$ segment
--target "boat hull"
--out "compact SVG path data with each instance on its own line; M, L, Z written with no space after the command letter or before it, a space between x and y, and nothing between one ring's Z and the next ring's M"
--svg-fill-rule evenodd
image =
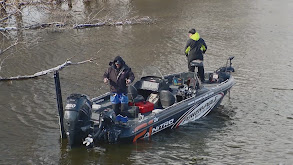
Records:
M225 95L226 91L209 96L204 96L201 98L195 98L185 102L178 105L174 105L174 107L168 107L170 108L163 111L170 111L170 114L158 115L154 115L151 119L141 120L140 124L133 128L128 128L131 130L126 131L124 130L125 134L121 134L119 137L119 140L125 142L135 142L140 139L150 138L152 136L166 129L173 129L186 124L197 120L207 115L219 106Z

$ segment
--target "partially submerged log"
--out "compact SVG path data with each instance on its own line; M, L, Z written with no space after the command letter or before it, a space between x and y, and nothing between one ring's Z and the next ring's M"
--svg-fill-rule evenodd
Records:
M0 26L0 31L5 32L5 31L9 31L18 30L18 28L16 27L3 27L5 28L1 27Z
M106 23L104 22L99 22L101 23L87 24L82 24L74 25L73 28L76 29L80 29L93 27L97 27L106 25Z
M96 27L107 26L119 26L126 25L145 24L150 24L154 22L154 20L147 16L145 17L137 18L127 19L123 21L115 21L109 20L92 23L79 24L73 25L73 29L80 29ZM34 29L41 29L51 27L58 27L58 28L67 26L68 25L62 22L53 22L51 23L39 23L22 27L23 28L27 30ZM19 30L19 28L15 27L0 27L0 33L1 31L3 32L15 30Z
M54 22L50 23L39 23L32 25L22 27L25 29L39 29L41 28L54 27L52 26L57 27L64 27L65 25L65 23L59 22Z
M147 16L145 17L137 18L127 19L123 21L116 21L108 20L101 22L94 23L82 24L78 24L73 26L74 29L80 29L93 27L106 26L116 26L127 25L144 24L149 24L154 22L154 20Z

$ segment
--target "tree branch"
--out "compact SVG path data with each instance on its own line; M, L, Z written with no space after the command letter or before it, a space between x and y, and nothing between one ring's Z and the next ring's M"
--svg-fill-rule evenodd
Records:
M18 39L16 42L8 47L2 51L1 50L0 48L0 55L7 51L8 49L12 48L12 47L17 45L18 43Z
M34 78L45 75L49 73L51 73L58 70L58 71L66 67L66 66L73 65L83 64L88 62L92 62L92 59L88 60L86 60L81 62L75 63L70 62L72 61L67 61L62 64L50 69L42 71L35 73L32 75L28 75L11 77L3 78L0 76L0 81L18 80L22 80L27 79Z
M49 73L51 73L58 70L58 71L61 70L66 67L70 65L77 65L86 63L91 62L92 62L98 58L92 58L87 60L86 60L74 63L73 64L70 60L66 60L66 62L64 62L64 63L53 68L42 71L35 73L32 75L17 76L13 77L4 78L0 76L0 81L4 81L17 80L22 80L27 79L34 78L45 75ZM97 52L98 53L99 53L101 49Z

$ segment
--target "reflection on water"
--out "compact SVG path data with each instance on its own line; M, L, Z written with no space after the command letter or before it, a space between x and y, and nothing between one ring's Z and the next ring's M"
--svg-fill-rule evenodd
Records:
M41 70L52 68L63 63L68 59L74 62L97 58L96 62L75 66L70 66L60 71L63 100L72 93L84 93L94 97L108 91L108 87L102 83L102 76L110 60L121 54L138 78L146 65L153 65L160 69L163 74L169 74L175 72L187 71L186 61L183 51L187 38L187 33L190 28L195 28L206 41L208 48L205 58L205 70L213 70L225 64L227 57L234 56L233 64L236 70L235 75L236 85L232 88L230 96L225 98L217 111L197 122L153 136L151 140L141 141L135 144L104 144L88 150L84 147L69 149L66 145L66 140L60 141L59 135L53 75L49 74L36 79L22 81L0 82L0 135L1 139L0 164L166 164L289 164L293 161L292 150L293 146L292 131L292 75L292 43L293 33L291 29L293 20L292 13L292 2L285 0L281 3L276 1L214 1L209 0L202 2L194 1L164 0L130 1L99 0L95 1L72 1L72 8L65 2L60 5L29 6L22 9L22 14L5 22L7 26L21 27L38 23L63 22L71 26L60 28L50 28L30 30L25 29L0 33L0 49L4 50L17 40L19 44L0 55L1 70L0 76L5 77L33 74ZM118 21L142 16L148 16L156 20L154 24L145 24L114 26L107 26L76 30L71 27L75 24L108 19Z

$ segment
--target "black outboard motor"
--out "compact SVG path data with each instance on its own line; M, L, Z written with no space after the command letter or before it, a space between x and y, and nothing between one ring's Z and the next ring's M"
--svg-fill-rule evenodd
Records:
M67 99L67 103L65 107L64 120L64 126L69 143L70 146L78 145L82 143L82 139L86 138L87 136L90 132L92 110L91 112L92 103L88 97L88 96L80 94L71 94Z

